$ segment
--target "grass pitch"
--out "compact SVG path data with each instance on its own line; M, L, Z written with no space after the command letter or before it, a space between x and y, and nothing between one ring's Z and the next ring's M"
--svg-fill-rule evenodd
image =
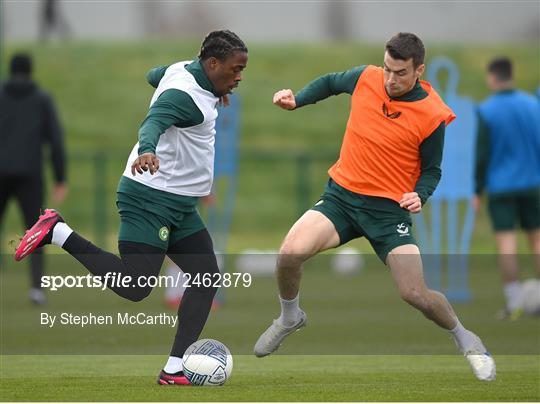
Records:
M538 318L524 318L515 322L502 322L494 320L494 313L502 304L497 277L491 266L473 262L471 273L472 303L454 305L464 324L479 334L493 354L497 364L497 380L489 383L476 380L464 358L459 355L448 334L423 318L420 314L399 300L391 283L390 275L379 262L368 258L363 272L351 277L338 277L326 269L323 260L306 267L303 281L302 304L308 315L309 326L288 338L277 354L260 360L250 354L257 337L278 313L274 278L255 278L250 288L226 290L226 305L211 314L201 338L214 338L226 343L235 358L233 376L224 387L195 387L157 386L156 378L167 357L175 330L165 326L89 326L84 328L69 326L48 328L39 324L40 312L61 313L163 312L163 290L156 289L148 299L138 304L124 301L109 291L82 289L67 289L49 293L50 301L47 306L38 308L30 306L24 293L27 275L20 264L10 264L0 273L1 383L0 400L14 401L453 401L540 401L540 322ZM48 259L52 273L84 274L78 263L66 256L50 255Z
M498 376L496 381L488 383L477 381L469 370L465 360L458 356L301 356L279 355L261 359L245 355L235 355L233 375L226 385L219 387L198 387L158 386L154 382L163 359L159 356L2 356L1 396L3 400L12 401L246 401L538 401L540 397L538 378L540 356L497 356Z

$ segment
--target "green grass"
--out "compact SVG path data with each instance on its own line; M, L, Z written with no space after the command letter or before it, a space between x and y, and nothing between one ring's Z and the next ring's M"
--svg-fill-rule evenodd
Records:
M0 272L1 400L16 401L374 401L538 401L540 397L540 323L538 318L525 317L515 322L495 321L494 314L503 302L491 256L472 256L471 275L472 302L453 305L463 324L479 334L497 361L498 378L493 384L476 381L464 359L458 353L448 333L438 328L398 298L389 273L373 256L368 256L362 273L349 277L337 276L328 270L328 257L323 255L305 267L302 289L302 307L308 314L308 326L288 339L275 356L259 360L251 356L254 341L279 311L274 278L256 277L249 288L228 289L224 306L211 314L201 338L214 338L226 343L235 357L234 377L223 388L164 388L154 385L157 373L167 357L175 330L168 326L56 326L49 328L39 324L40 312L58 315L64 312L82 315L92 312L97 315L121 313L174 314L163 307L163 289L156 288L149 298L140 303L126 302L111 292L87 289L64 289L49 293L49 305L39 308L29 305L24 294L27 276L21 265L7 261L7 268ZM47 259L55 274L85 275L84 270L72 258L65 255L50 255Z
M154 386L157 371L161 364L161 358L154 356L132 356L2 356L3 363L1 394L4 401L16 401L217 401L434 401L539 401L540 395L537 376L540 364L538 356L497 356L498 379L492 383L478 382L472 375L464 359L456 356L292 356L281 355L260 359L244 355L235 356L233 375L226 385L219 387Z

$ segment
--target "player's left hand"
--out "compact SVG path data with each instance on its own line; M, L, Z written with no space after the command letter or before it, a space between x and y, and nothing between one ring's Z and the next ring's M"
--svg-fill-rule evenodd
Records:
M421 211L422 207L421 199L420 198L416 192L411 192L409 193L404 193L399 203L401 208L402 208L406 209L412 213L418 213Z

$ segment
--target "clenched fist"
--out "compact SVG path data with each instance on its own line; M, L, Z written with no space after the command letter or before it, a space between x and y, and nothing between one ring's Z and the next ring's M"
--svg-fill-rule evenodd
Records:
M291 89L284 89L275 93L273 97L273 103L278 106L284 109L288 110L292 110L296 108L296 103L294 95Z
M411 192L409 193L404 193L399 203L401 208L402 208L406 209L412 213L418 213L421 211L422 207L421 199L420 198L416 192Z

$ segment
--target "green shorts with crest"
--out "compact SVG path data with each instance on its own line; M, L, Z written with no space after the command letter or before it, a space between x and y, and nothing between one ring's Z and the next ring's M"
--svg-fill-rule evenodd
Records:
M119 183L117 193L117 206L121 219L118 240L142 243L154 246L167 252L169 246L174 244L180 240L206 228L197 210L197 205L199 198L178 195L151 188L126 177L122 176Z
M342 187L330 178L321 197L321 198L311 209L322 213L333 223L340 238L340 246L355 238L366 237L382 262L386 264L386 259L389 252L398 246L417 243L412 234L412 220L408 211L400 207L398 203L387 198L377 197L357 194Z

